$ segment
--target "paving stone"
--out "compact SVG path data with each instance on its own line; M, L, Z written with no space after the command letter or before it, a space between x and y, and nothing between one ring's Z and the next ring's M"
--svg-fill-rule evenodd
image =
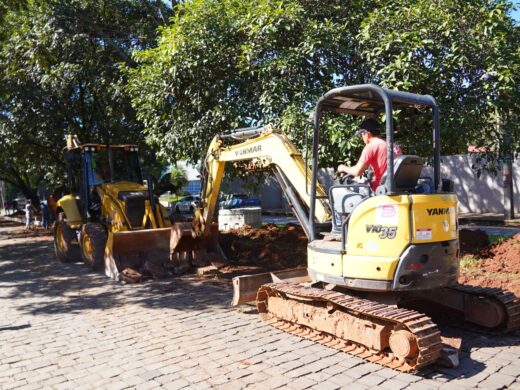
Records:
M478 386L487 389L499 389L506 388L514 382L516 378L512 376L499 373L493 373L486 379L478 384Z
M356 381L353 377L348 375L348 373L339 373L341 374L332 375L327 381L331 382L343 387Z
M270 389L276 389L284 386L291 381L292 381L292 378L287 378L289 377L281 375L277 375L270 378L262 384L267 388Z
M124 286L112 282L100 274L87 273L81 264L56 265L52 249L52 241L22 241L24 246L9 245L23 255L13 255L4 251L3 237L0 233L1 264L6 272L0 274L0 320L10 323L29 324L31 328L0 332L0 388L19 386L29 388L98 389L125 388L152 389L161 387L175 389L238 389L313 388L323 390L342 388L349 390L364 389L423 389L492 388L507 387L520 390L520 334L500 339L472 335L462 339L464 347L459 368L445 369L434 365L416 374L404 374L289 334L268 326L255 315L242 313L227 307L232 290L200 283L189 277ZM162 286L176 286L170 293L160 293ZM45 279L45 285L38 284ZM12 279L16 274L16 284Z
M190 383L187 381L183 379L178 379L173 382L166 384L163 385L163 388L169 390L176 390L190 387Z
M301 377L291 381L287 384L287 388L298 390L301 390L309 388L317 384L315 382L309 378Z
M368 374L358 380L358 383L361 383L370 387L378 385L385 381L386 379L375 374Z
M381 387L391 390L398 390L407 388L410 384L407 382L401 381L397 379L393 378L385 381L380 384Z

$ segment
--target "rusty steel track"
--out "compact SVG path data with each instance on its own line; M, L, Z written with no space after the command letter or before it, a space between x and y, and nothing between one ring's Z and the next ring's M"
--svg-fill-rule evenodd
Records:
M494 329L490 329L480 326L471 324L472 326L467 330L474 330L480 332L493 334L497 335L514 332L520 329L520 298L513 293L499 288L490 288L456 284L456 285L448 288L467 294L475 296L482 296L489 299L493 299L501 303L503 306L507 316L507 321L499 327ZM463 326L468 327L466 321Z
M305 287L295 283L272 283L263 285L259 290L257 297L257 307L262 319L273 326L282 330L320 343L375 363L404 372L415 371L433 363L439 358L442 347L440 331L428 316L415 311L379 303L338 292L315 288ZM332 334L319 329L318 322L312 324L312 314L303 314L310 319L310 326L303 325L286 318L280 318L277 314L270 311L269 302L270 297L274 302L280 299L284 299L284 307L300 305L310 312L315 308L330 313L337 310L340 314L333 319L340 322L343 317L350 324L363 321L378 323L391 335L403 331L411 345L406 355L393 352L383 334L382 349L375 349L361 343L357 340L346 339L337 334ZM352 331L362 336L367 331L362 327Z

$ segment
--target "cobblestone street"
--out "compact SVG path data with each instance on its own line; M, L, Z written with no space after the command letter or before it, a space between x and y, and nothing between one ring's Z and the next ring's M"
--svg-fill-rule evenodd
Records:
M314 388L322 390L339 388L358 389L459 389L479 387L487 389L513 388L520 389L520 334L502 339L465 332L460 368L450 369L435 366L416 374L403 374L276 330L261 322L255 310L250 307L230 308L232 289L188 277L148 282L138 285L120 285L99 274L89 273L83 264L60 264L55 260L50 237L6 239L5 233L10 227L0 227L0 389L39 389L44 388L67 389L99 388L116 389L130 388L149 389L162 386L169 389L242 388L274 389L279 387L294 389Z

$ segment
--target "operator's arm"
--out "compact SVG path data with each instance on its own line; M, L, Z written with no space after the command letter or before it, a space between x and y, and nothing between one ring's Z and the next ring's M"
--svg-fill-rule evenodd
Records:
M355 166L351 167L350 167L343 165L339 165L338 168L338 173L343 173L354 176L356 177L361 175L368 167L367 163L360 160Z

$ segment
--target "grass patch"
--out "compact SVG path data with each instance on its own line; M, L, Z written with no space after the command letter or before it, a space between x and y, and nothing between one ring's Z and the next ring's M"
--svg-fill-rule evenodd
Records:
M499 235L489 235L488 238L491 246L493 246L497 245L510 238L508 235L503 235L497 234Z
M164 195L159 198L160 200L160 201L173 203L186 196L186 195Z
M482 261L482 259L471 257L465 257L460 260L460 267L463 269L467 270L475 267L478 262Z

